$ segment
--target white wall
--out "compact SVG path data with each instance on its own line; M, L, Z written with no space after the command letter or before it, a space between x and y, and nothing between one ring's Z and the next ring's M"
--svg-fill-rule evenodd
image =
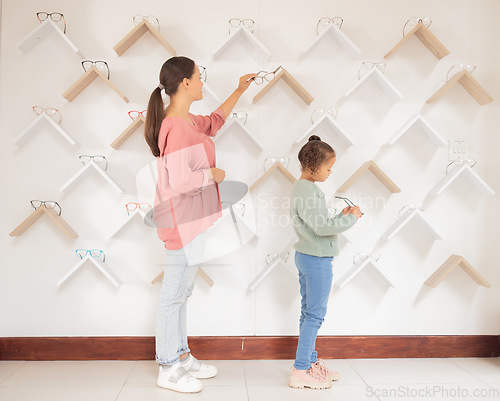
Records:
M161 270L165 252L154 231L134 222L109 240L109 234L125 217L124 203L137 200L136 173L152 160L140 129L116 151L109 144L129 125L128 110L144 109L151 92L157 84L160 66L170 55L150 36L144 36L120 58L112 49L133 27L132 18L137 13L157 15L161 23L161 34L181 53L208 67L208 84L222 100L233 91L241 74L284 66L316 98L309 107L282 81L255 105L251 101L262 87L252 86L235 108L249 112L247 127L266 147L260 153L234 129L217 142L218 165L227 171L227 178L252 183L262 174L265 157L290 155L290 172L299 175L295 140L309 128L312 109L331 106L356 82L359 65L366 60L379 60L400 40L403 23L411 16L429 16L434 21L430 29L452 53L439 61L414 37L389 59L385 74L405 97L394 105L375 84L368 83L356 91L340 108L338 121L357 143L348 149L327 129L317 132L339 151L333 175L322 187L329 197L364 161L372 159L403 189L399 194L390 194L370 173L359 180L346 194L364 206L365 216L349 234L350 241L333 265L337 277L350 267L356 252L379 250L381 267L394 278L398 288L390 288L375 270L365 270L342 289L334 287L325 324L319 334L342 335L402 334L499 334L500 276L498 272L499 181L497 161L500 87L497 73L500 60L498 47L500 7L499 0L343 1L191 1L187 2L121 1L4 0L2 4L0 158L2 174L0 264L0 336L153 335L159 286L149 283ZM244 247L212 262L222 266L203 266L216 284L210 289L199 277L189 307L190 335L296 335L300 302L297 279L280 266L253 292L247 286L264 265L265 254L282 250L294 235L287 223L289 183L278 174L259 185L253 199L260 237ZM447 148L437 149L415 128L392 147L381 148L387 139L414 114L421 112L446 140L470 138L476 172L498 193L494 196L482 196L468 181L460 179L438 197L425 197L445 172ZM71 103L61 96L82 74L80 59L54 33L25 55L16 46L38 23L34 14L39 11L63 11L68 24L67 35L88 59L108 61L112 80L131 101L127 105L102 82L94 82ZM453 87L440 101L424 104L454 63L477 64L474 76L496 101L482 107L460 86ZM33 121L32 105L59 108L63 116L62 126L81 146L74 149L51 129L43 130L21 148L14 145L15 138ZM32 212L30 199L56 200L62 205L64 218L80 236L71 241L45 216L18 238L7 235ZM343 31L363 52L356 60L352 58L334 41L324 40L302 61L297 56L314 40L316 21L323 16L343 16ZM255 19L255 35L273 54L268 64L242 39L213 61L211 54L227 37L227 19L234 17ZM424 213L445 241L434 241L419 224L412 224L387 244L377 241L404 205L425 201L429 204ZM79 154L102 154L108 157L110 174L127 192L121 196L94 173L66 194L58 189L79 170ZM117 289L89 263L59 288L55 284L76 263L75 248L99 248L105 250L108 264L125 282ZM456 270L434 290L422 283L452 254L462 255L493 285L489 289L477 286L462 270ZM216 106L208 99L194 106L197 112L207 112ZM293 255L287 263L293 270Z

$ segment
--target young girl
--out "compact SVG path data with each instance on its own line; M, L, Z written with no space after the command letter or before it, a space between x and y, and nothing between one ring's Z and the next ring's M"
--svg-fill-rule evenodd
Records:
M202 99L202 82L199 69L192 59L184 57L172 57L164 63L160 71L159 84L152 93L148 105L145 128L145 137L153 155L157 157L158 179L155 198L154 219L159 237L164 243L167 250L167 262L164 273L157 318L156 341L156 359L159 365L158 386L180 392L189 393L201 391L203 386L199 380L214 377L217 373L215 366L202 364L190 354L186 329L186 303L192 291L198 266L189 263L204 251L205 243L205 232L221 215L221 204L218 185L225 177L225 171L215 167L215 148L212 139L223 124L238 100L248 87L255 74L249 74L240 78L239 86L228 99L209 116L192 115L188 112L192 103ZM165 109L162 97L163 90L171 99Z
M301 312L299 330L299 338L294 366L290 379L289 386L295 388L327 389L331 387L333 381L338 379L338 373L327 368L323 362L317 358L315 347L316 338L325 316L333 277L332 268L333 257L338 254L337 234L347 230L354 225L361 216L361 212L358 206L346 208L336 216L330 217L325 203L324 194L314 182L323 182L330 176L332 167L336 160L335 151L317 136L313 135L299 152L298 157L301 164L302 175L294 184L291 196L291 212L292 223L299 240L293 245L296 251L295 262L298 269L301 299Z

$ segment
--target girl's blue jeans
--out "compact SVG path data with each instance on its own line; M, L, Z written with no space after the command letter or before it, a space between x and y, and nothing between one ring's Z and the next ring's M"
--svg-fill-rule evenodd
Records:
M299 277L301 300L301 312L299 330L299 337L294 367L299 370L306 370L310 368L312 364L317 363L317 353L315 349L316 339L318 331L322 324L327 310L327 305L332 284L333 277L332 266L333 257L318 257L297 252L295 254L295 262L299 273Z
M167 250L167 263L165 267L157 316L156 331L156 362L161 365L171 365L176 363L181 355L189 352L187 333L187 302L192 293L194 282L198 269L198 265L190 266L189 260L196 260L205 247L206 239L206 233L201 233L188 244L179 250Z

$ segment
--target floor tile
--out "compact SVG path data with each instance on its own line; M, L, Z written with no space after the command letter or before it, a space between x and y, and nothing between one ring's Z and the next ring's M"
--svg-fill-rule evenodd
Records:
M123 388L116 401L136 401L140 400L157 401L176 401L180 400L185 401L224 401L228 400L233 401L248 401L246 386L204 386L203 390L199 393L191 394L184 394L156 387L135 387L129 386Z
M94 361L90 362L86 361L75 362L59 361L53 361L49 362L28 362L14 373L2 383L2 386L112 386L122 386L126 381L130 373L136 362L106 361Z
M365 385L365 383L361 377L351 365L348 360L343 360L341 359L337 360L329 359L325 359L324 361L327 367L339 373L339 379L338 384L347 385Z
M202 380L204 386L222 385L241 386L245 386L245 378L243 365L243 361L230 361L225 360L221 361L207 361L205 362L216 366L218 370L218 373L216 377L211 379ZM126 386L136 387L143 386L155 386L158 373L158 366L156 362L152 361L138 361L134 367L125 385Z
M449 360L445 359L438 359L415 358L411 359L364 359L350 360L350 363L365 382L371 385L378 384L393 383L419 383L423 384L436 383L440 384L445 383L453 383L482 384L479 380L472 375Z
M449 360L462 368L480 380L486 383L500 383L500 358L454 358Z
M0 361L0 385L10 376L27 363L28 362L22 361Z
M499 399L499 393L494 391L487 385L483 383L478 384L460 383L462 384L445 383L441 384L435 383L428 384L410 383L400 383L396 384L380 384L367 387L366 391L368 396L372 399L376 399L377 396L379 400L387 401L398 400L412 400L435 399L444 401L463 400L477 400L486 401Z
M111 387L102 386L96 387L86 386L82 387L78 386L0 386L0 400L11 401L90 401L115 401L121 390L121 386Z
M294 389L287 386L248 386L249 401L274 401L278 400L295 401L321 401L344 400L354 401L363 400L377 400L377 397L369 397L366 392L366 385L347 385L334 383L330 389L322 390L300 389Z
M246 382L248 386L288 386L288 382L293 364L293 360L245 360L244 363Z

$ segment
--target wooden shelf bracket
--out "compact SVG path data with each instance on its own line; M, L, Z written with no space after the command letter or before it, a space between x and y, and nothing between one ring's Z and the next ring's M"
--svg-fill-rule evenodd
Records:
M346 191L357 179L367 171L371 171L380 182L386 186L389 191L393 193L397 193L401 192L401 189L377 166L373 160L364 163L337 191L337 192L341 193Z
M433 53L436 58L441 59L450 53L430 30L422 23L418 23L416 27L400 40L384 57L385 58L389 57L410 38L414 35Z
M9 234L12 237L19 236L22 234L44 214L48 215L51 220L63 231L65 235L72 239L78 238L78 235L60 215L53 209L46 208L45 205L41 205L17 227Z
M250 192L254 189L264 180L275 170L277 170L281 172L292 184L296 181L296 178L283 166L281 162L278 161L266 171L249 189L249 193Z
M110 146L115 149L118 149L136 130L145 123L145 118L142 116L138 116L122 133L122 134L113 141Z
M91 83L98 77L104 80L109 87L114 91L127 103L129 102L128 98L105 76L94 66L93 66L85 72L82 77L75 82L63 95L64 98L70 102L78 95Z
M485 278L481 276L477 270L473 268L471 264L462 256L458 255L451 255L425 282L425 284L433 288L434 288L450 274L455 268L460 267L479 285L489 288L491 285Z
M314 99L299 83L288 71L283 68L274 78L274 79L265 86L253 99L254 104L260 100L280 79L283 79L297 94L305 103L309 105Z
M178 56L175 50L171 44L161 36L157 29L156 29L144 18L141 23L140 23L125 36L118 44L114 46L114 50L118 56L122 56L124 52L128 49L141 37L148 31L172 56Z

